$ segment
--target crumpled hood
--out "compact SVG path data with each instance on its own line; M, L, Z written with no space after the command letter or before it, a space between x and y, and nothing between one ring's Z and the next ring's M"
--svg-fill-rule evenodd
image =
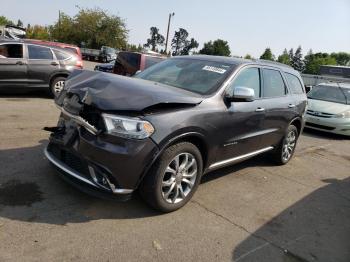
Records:
M193 105L198 104L204 99L200 95L184 90L178 88L140 79L127 77L99 72L80 70L75 70L67 80L65 86L67 93L77 94L83 103L97 107L101 110L110 111L141 111L148 107L154 106L160 104L182 104Z
M325 101L312 99L308 99L308 109L315 111L322 112L330 114L338 114L350 109L350 105L343 104L339 103Z

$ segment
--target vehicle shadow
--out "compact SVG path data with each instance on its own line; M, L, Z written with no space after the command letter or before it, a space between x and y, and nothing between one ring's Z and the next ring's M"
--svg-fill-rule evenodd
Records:
M118 202L114 200L104 200L93 197L79 191L61 179L45 157L43 151L48 142L47 140L41 140L38 145L31 147L0 150L0 217L16 220L38 223L43 223L63 225L70 223L81 223L101 219L130 219L160 215L160 213L153 210L147 206L140 199L137 194L129 202Z
M30 98L37 98L48 99L52 99L52 98L47 90L47 92L42 90L29 90L31 91L25 90L20 90L10 91L0 90L0 98L5 98L13 100L14 99L18 100L19 99L23 100L23 101Z
M145 217L162 215L162 214L148 207L136 193L131 200L126 202L118 202L114 200L107 201L93 197L81 192L61 179L45 157L43 151L48 142L47 140L41 140L38 145L31 147L0 150L0 198L0 217L16 220L40 223L56 224L63 225L69 223L80 223L92 220L105 219L133 219ZM238 165L218 170L203 178L203 184L236 171L250 166L263 165L271 165L261 157L257 157Z
M300 262L311 261L345 261L349 261L350 257L350 226L349 222L350 214L350 177L343 180L329 179L323 180L327 185L313 192L291 206L253 232L233 250L232 257L232 261L257 261L261 262L280 261Z

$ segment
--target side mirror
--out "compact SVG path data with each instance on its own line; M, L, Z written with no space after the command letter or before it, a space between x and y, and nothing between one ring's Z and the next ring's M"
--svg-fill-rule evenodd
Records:
M232 102L251 102L255 100L255 94L254 89L240 86L236 87L235 87L233 92L233 96L227 98Z

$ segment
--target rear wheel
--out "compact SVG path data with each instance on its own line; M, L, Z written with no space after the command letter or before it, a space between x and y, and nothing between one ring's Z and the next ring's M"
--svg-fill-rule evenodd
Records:
M66 78L64 77L56 77L51 83L50 88L51 94L54 98L58 97L58 96L63 89L65 85L65 82Z
M298 135L298 130L294 125L290 125L287 130L285 135L280 143L277 147L272 153L272 157L273 161L280 165L284 165L284 164L288 163L294 154L299 134Z
M199 184L202 173L202 159L201 154L196 146L188 142L182 142L168 147L154 165L144 179L140 187L140 194L147 203L154 208L164 212L171 212L176 210L183 206L191 199Z

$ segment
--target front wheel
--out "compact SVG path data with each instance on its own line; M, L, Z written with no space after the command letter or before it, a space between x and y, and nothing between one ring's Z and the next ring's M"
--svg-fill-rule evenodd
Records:
M143 180L139 190L142 197L152 207L163 212L172 212L182 207L191 199L199 184L202 173L202 166L203 166L201 154L197 147L191 143L187 142L182 142L173 145L166 149Z
M294 125L290 125L287 130L285 134L285 135L280 143L272 153L272 158L274 162L280 165L283 165L288 163L294 154L298 138L299 137L298 130Z

